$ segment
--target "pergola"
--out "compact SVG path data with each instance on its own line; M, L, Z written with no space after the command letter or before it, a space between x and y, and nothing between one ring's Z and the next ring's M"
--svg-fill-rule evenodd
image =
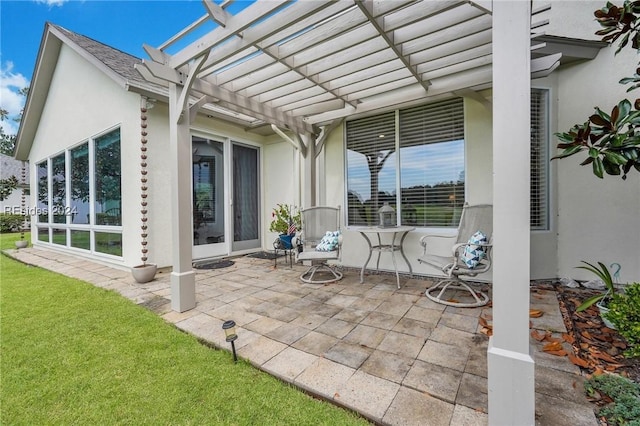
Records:
M195 276L192 269L190 211L179 206L191 205L189 125L201 109L249 127L271 125L274 131L294 145L304 160L302 179L305 206L316 204L316 159L328 134L345 117L441 97L460 96L474 98L493 111L493 174L494 234L493 303L494 333L488 350L489 418L491 424L534 424L534 363L529 352L529 232L530 94L531 78L549 74L558 66L561 54L545 56L534 53L545 44L535 41L546 21L531 22L549 7L531 12L531 1L456 1L370 0L310 1L258 0L234 15L226 11L231 2L216 4L209 0L203 0L207 14L157 48L144 46L150 58L137 68L147 80L168 86L172 167L172 237L174 250L171 283L172 309L182 312L195 307ZM212 20L215 28L171 55L166 52ZM493 101L488 101L477 92L492 87Z

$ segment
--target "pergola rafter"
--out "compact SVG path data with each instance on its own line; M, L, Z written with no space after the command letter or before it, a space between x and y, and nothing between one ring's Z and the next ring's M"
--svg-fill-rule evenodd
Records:
M269 123L300 134L318 135L322 125L355 113L361 113L418 99L449 93L481 90L491 85L492 2L454 0L433 2L421 1L340 0L332 2L306 1L257 1L235 15L228 12L229 2L219 4L203 0L206 14L157 49L145 47L152 61L143 61L144 75L179 84L193 72L192 62L207 51L208 57L197 71L190 93L198 99L198 108L214 103L219 107L254 119L246 127ZM167 50L186 38L208 20L218 26L172 55ZM549 72L554 68L545 64L535 76ZM546 23L542 20L531 29Z

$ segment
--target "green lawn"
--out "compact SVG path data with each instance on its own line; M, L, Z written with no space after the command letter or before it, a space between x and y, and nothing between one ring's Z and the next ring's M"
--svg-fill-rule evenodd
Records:
M199 344L194 337L180 331L154 314L113 292L97 288L87 283L16 262L3 255L0 259L0 322L1 328L0 425L71 424L192 425L265 425L280 424L303 425L346 425L367 423L351 413L324 402L314 399L241 361L234 365L230 353L211 349ZM0 240L1 249L12 248L17 234L2 234Z

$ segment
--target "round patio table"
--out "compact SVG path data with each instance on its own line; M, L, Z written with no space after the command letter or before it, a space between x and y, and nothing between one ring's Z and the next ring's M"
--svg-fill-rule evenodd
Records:
M415 230L415 227L405 226L385 227L373 226L355 226L347 228L360 233L366 241L369 247L369 253L366 261L361 269L360 278L360 283L364 282L364 272L371 258L373 252L377 252L378 255L376 265L376 271L379 271L380 254L383 252L391 253L391 255L395 271L398 290L400 286L399 274L395 254L398 251L408 266L411 278L413 276L411 264L404 253L403 248L403 242L409 232ZM377 240L377 244L374 244L368 236L375 233ZM390 235L390 241L386 243L382 243L383 235Z

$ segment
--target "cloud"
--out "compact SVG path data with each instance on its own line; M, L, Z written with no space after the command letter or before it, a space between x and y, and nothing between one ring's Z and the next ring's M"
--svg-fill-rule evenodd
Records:
M71 0L35 0L37 4L38 3L47 5L51 7L56 6L62 6L62 5Z
M13 72L13 62L6 62L0 69L0 107L8 112L8 119L1 122L1 124L7 134L16 134L19 124L12 119L19 115L24 105L25 97L19 93L20 90L29 86L30 82L22 74Z

